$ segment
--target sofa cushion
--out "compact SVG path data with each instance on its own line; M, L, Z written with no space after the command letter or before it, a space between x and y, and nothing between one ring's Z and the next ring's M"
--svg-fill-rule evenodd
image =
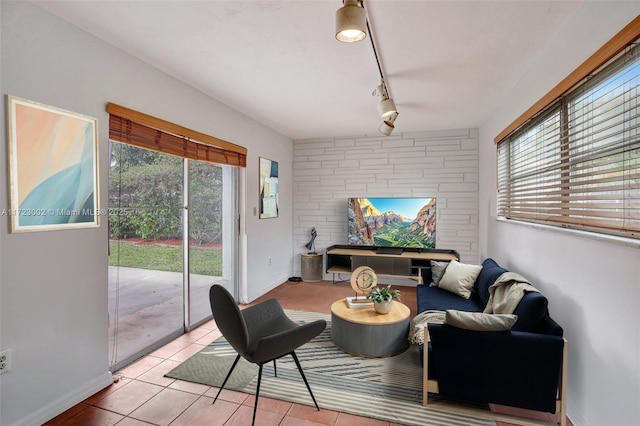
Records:
M430 285L434 287L438 286L440 281L444 274L449 263L448 261L434 261L430 261L431 269L431 278Z
M499 276L508 271L500 266L491 258L486 258L482 264L482 269L479 274L474 285L474 290L483 302L486 307L489 299L489 287L497 280Z
M507 331L511 329L518 317L511 314L488 314L477 312L470 312L454 310L447 310L445 316L445 323L454 327L475 331Z
M438 284L438 287L458 295L466 299L470 297L475 282L483 266L479 265L465 264L452 260L445 270L444 274ZM433 266L432 268L432 275L433 273Z
M418 283L424 283L428 284L432 282L431 266L426 266L428 267L421 267L420 270L421 282Z
M518 319L512 329L516 331L535 332L539 332L543 324L543 320L548 314L548 301L545 296L538 292L526 292L512 314L517 315Z
M436 310L445 311L448 309L453 309L472 312L482 312L484 308L481 300L473 293L469 299L465 299L455 294L436 287L431 287L427 284L421 284L416 287L417 297L418 313L430 310Z

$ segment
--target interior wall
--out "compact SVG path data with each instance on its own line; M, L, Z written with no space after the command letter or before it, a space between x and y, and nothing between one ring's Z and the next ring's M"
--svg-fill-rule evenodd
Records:
M501 265L525 276L548 297L551 316L563 327L569 344L568 413L574 425L609 425L628 426L640 424L640 309L640 243L610 238L593 239L587 234L546 227L539 227L496 220L496 155L493 138L512 121L551 89L640 13L640 2L586 2L580 11L546 48L489 120L480 130L480 162L483 166L480 172L480 258L493 257Z
M250 299L279 284L291 274L292 229L292 141L235 111L28 2L1 1L1 55L0 84L2 97L0 132L6 141L6 95L12 95L98 118L99 136L99 185L101 207L107 207L108 177L108 116L105 110L106 102L113 102L246 147L248 152L243 204L246 208L242 240L246 241L246 287L243 294ZM12 349L12 370L0 376L0 425L40 424L89 396L109 383L107 288L107 218L102 216L100 228L15 234L9 234L9 217L0 216L0 350ZM278 219L259 220L251 213L258 204L258 156L265 156L280 163L280 215ZM9 209L7 149L0 149L0 210ZM264 260L271 256L272 264L268 267ZM274 246L282 256L274 256Z
M300 253L306 253L304 246L309 240L311 227L317 229L316 251L322 254L330 245L347 244L347 198L352 197L436 197L436 248L457 250L463 262L478 263L478 129L451 129L446 130L415 132L395 132L389 137L382 135L336 137L294 141L294 207L293 228L294 274L300 276ZM325 279L332 279L331 274L325 274Z

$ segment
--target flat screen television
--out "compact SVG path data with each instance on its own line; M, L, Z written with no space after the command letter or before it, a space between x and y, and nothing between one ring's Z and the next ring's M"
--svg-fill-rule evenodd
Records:
M436 198L348 198L348 245L357 246L435 248L436 234Z

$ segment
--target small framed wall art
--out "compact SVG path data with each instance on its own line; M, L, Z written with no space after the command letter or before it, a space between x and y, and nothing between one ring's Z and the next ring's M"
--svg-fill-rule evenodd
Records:
M278 218L278 162L260 157L259 160L259 203L260 208L259 219L270 218Z
M7 116L9 135L10 209L2 213L10 217L12 233L99 227L100 213L98 203L97 119L13 96L7 96Z

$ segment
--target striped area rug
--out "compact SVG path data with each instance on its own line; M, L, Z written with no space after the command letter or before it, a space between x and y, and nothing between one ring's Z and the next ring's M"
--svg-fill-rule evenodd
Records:
M288 310L287 314L293 320L301 323L318 319L325 319L328 325L326 330L315 339L299 348L296 352L318 403L321 408L408 425L452 426L457 425L495 425L495 422L466 415L423 408L422 403L422 372L417 347L413 344L404 354L386 358L366 358L352 356L341 351L331 341L330 315ZM219 338L204 349L165 375L169 377L219 387L235 359L236 353L223 338ZM277 377L274 376L273 363L264 366L260 395L266 397L308 405L313 403L292 358L287 356L277 361ZM241 359L225 387L237 391L254 394L257 381L258 367Z

